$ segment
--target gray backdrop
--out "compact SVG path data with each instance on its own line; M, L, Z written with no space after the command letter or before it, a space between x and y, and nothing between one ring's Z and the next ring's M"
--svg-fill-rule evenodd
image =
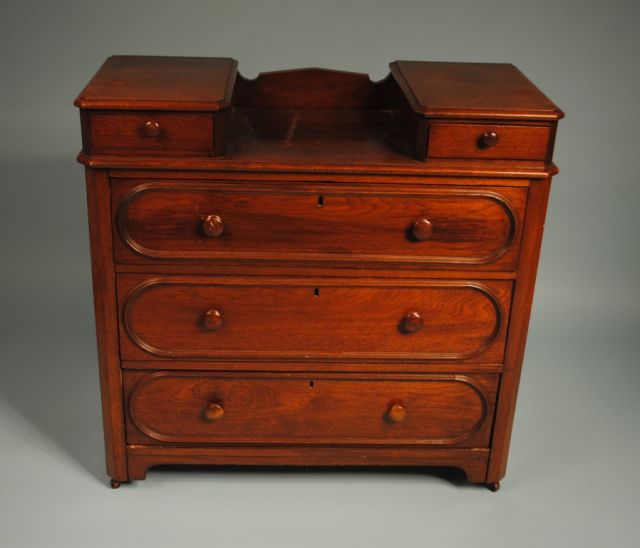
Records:
M25 546L185 546L206 543L218 546L533 546L636 546L640 533L638 514L639 397L640 377L638 358L640 265L638 147L640 63L639 3L635 1L414 1L376 2L283 0L275 2L219 1L72 1L42 2L3 0L0 16L1 99L0 197L0 545L15 548ZM93 325L83 171L74 158L80 148L79 117L71 102L106 57L113 54L213 55L237 57L243 75L253 77L260 71L309 66L361 71L381 79L393 59L514 62L568 114L560 125L555 159L562 171L554 182L508 474L498 495L460 482L455 475L367 471L249 471L151 472L148 480L113 491L106 488Z

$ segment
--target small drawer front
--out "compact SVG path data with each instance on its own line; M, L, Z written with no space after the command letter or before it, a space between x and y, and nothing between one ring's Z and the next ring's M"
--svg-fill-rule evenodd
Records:
M127 403L127 442L139 444L237 444L241 443L332 444L440 445L445 446L484 447L488 446L499 375L482 374L473 376L441 374L423 375L401 380L382 376L373 379L362 376L238 375L232 377L219 374L127 371L124 375L125 398Z
M213 115L209 113L171 113L151 111L139 112L104 111L91 113L89 120L91 154L128 155L132 154L154 156L160 155L181 156L210 156L213 151Z
M277 185L142 181L113 181L114 219L120 236L116 242L116 261L123 263L144 263L150 260L166 262L170 261L253 260L346 263L400 264L455 268L516 269L522 220L528 189L519 187L463 188L440 187L419 189L412 193L330 185L307 185L285 191Z
M502 362L512 286L510 281L418 281L398 280L391 283L345 279L327 279L225 278L198 276L170 276L149 278L143 275L119 275L118 281L121 315L121 355L124 360L172 359L185 360L229 359L328 360L374 360L465 361L497 364Z
M475 124L431 123L429 134L427 158L493 159L518 160L542 160L546 159L549 142L550 128L545 126L490 125Z

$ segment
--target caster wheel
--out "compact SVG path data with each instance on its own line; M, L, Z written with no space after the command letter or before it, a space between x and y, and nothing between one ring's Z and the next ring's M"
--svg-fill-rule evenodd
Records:
M110 485L112 489L116 489L120 487L122 482L119 481L114 479L111 479L110 481Z
M487 486L488 489L493 492L497 492L500 488L500 483L498 482L494 482L492 483L488 483Z

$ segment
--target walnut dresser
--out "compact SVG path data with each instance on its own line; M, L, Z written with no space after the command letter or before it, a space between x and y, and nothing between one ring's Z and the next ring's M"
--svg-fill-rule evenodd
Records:
M374 83L367 75L318 68L263 73L253 80L242 77L233 59L117 56L108 59L74 102L80 108L83 148L78 160L85 166L107 470L115 488L125 481L144 479L148 468L161 464L451 466L464 470L469 481L497 489L505 471L551 177L558 171L551 160L557 123L563 114L513 65L396 61L385 79Z

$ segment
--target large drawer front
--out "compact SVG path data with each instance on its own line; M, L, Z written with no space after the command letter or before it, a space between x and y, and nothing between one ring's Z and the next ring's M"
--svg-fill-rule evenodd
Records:
M121 312L121 356L125 360L166 359L220 359L421 360L452 360L494 363L502 363L512 285L510 281L422 281L396 280L389 282L343 279L301 279L223 278L199 276L171 276L150 278L140 275L121 275L117 281Z
M126 371L124 377L125 398L127 403L127 437L129 443L150 444L179 444L236 443L439 445L484 447L488 445L499 375L460 375L438 374L414 376L402 380L381 375L373 379L362 376L236 375L193 373Z
M116 260L122 263L187 260L249 260L322 262L383 263L424 265L433 267L516 269L522 220L527 194L526 188L502 187L473 188L441 187L422 188L410 193L368 187L304 184L297 190L267 183L256 184L119 180L113 182L113 207L117 229Z

